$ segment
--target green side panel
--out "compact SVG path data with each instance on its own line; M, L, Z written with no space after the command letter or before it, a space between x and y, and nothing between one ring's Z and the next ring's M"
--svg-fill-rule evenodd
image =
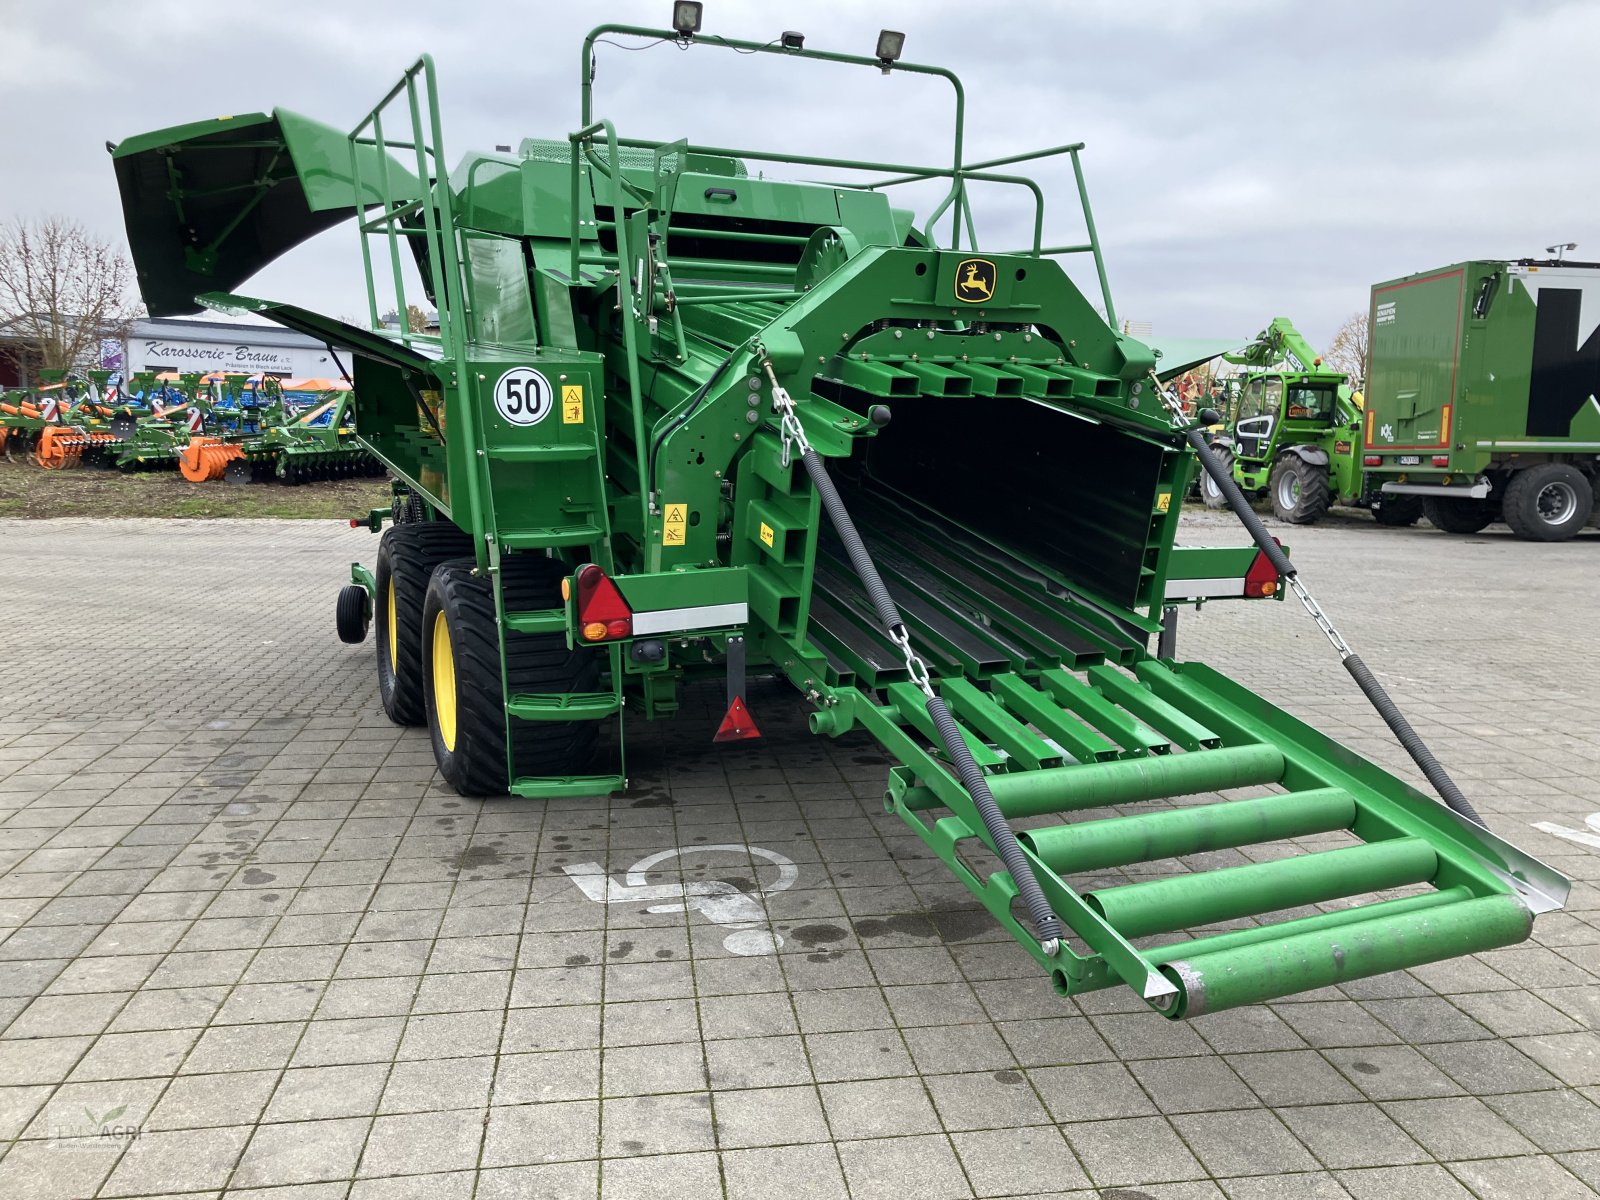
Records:
M231 289L296 245L383 199L378 189L378 151L372 146L359 147L362 187L358 198L353 178L351 146L345 132L279 108L270 115L256 113L191 124L125 139L113 153L127 231L142 296L153 317L197 313L197 294ZM388 168L392 200L413 199L419 191L415 178L391 158Z
M472 319L475 340L484 343L508 346L537 344L538 340L527 271L520 241L473 232L465 237L465 256L468 309Z
M749 595L749 571L743 567L681 570L663 573L617 576L614 581L632 610L639 612L666 609L745 603Z
M1443 449L1449 436L1447 405L1452 405L1456 392L1467 270L1465 263L1431 274L1374 287L1371 320L1372 343L1364 447L1378 450Z

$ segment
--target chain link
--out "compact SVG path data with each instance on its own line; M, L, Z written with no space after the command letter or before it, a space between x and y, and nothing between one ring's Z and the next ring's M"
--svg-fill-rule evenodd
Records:
M900 650L905 660L907 670L910 681L930 699L935 697L930 671L926 663L911 646L909 633L903 625L889 631L889 635Z

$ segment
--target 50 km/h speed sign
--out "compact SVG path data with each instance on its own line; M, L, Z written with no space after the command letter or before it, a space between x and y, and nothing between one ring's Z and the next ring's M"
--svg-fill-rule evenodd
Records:
M508 370L495 385L494 400L497 411L506 421L519 426L533 425L543 420L553 408L553 392L550 383L540 372L528 367L519 367Z

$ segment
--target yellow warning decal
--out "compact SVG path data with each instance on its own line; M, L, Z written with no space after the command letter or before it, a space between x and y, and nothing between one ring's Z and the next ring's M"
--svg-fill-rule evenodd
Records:
M1156 511L1160 513L1165 513L1170 510L1171 502L1171 491L1158 493L1156 507Z
M765 522L761 522L759 528L759 537L763 544L770 548L774 547L775 541L775 530Z
M582 385L572 384L563 384L561 389L562 397L562 422L568 424L582 424L584 420L584 390Z
M686 503L670 503L665 505L665 512L663 542L664 546L681 546L686 544L687 508Z

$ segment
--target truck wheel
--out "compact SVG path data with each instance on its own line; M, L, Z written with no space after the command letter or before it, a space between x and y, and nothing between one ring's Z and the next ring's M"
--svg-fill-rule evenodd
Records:
M1423 512L1431 524L1442 531L1457 534L1471 534L1481 531L1495 519L1495 510L1487 501L1465 497L1428 496L1422 499Z
M446 782L459 794L476 797L502 795L508 789L507 735L494 591L489 579L471 575L471 560L441 564L430 580L423 613L423 675L427 722L437 764ZM526 635L508 631L505 657L512 674L512 693L557 693L595 691L598 686L599 660L591 649L569 650L563 634ZM563 775L578 773L592 754L597 728L594 721L512 722L514 754L520 774ZM508 602L515 610L534 606L519 597L518 580L507 584ZM540 560L550 568L556 588L562 571L552 560Z
M429 580L437 565L471 552L471 538L449 522L432 522L391 527L380 540L375 573L376 589L373 600L380 701L389 720L401 725L419 725L425 723L422 671L422 612Z
M1326 512L1331 500L1326 469L1306 462L1296 455L1288 454L1280 458L1274 466L1269 479L1269 492L1274 512L1281 521L1297 524L1316 523Z
M1222 492L1211 475L1202 468L1200 478L1200 490L1202 501L1208 509L1221 509L1227 506ZM1212 448L1211 453L1222 466L1226 474L1232 476L1234 464L1234 455L1231 449L1221 446Z
M470 796L502 795L507 788L506 728L494 593L490 579L471 575L471 559L439 565L429 583L422 615L423 651L423 686L427 723L436 763L447 784L459 794Z
M1577 468L1561 463L1545 463L1514 474L1506 488L1503 504L1504 519L1519 539L1552 542L1573 537L1586 524L1594 509L1594 489L1589 480Z
M1390 495L1381 494L1371 502L1370 510L1375 522L1381 525L1398 527L1414 525L1423 515L1423 504L1420 497L1400 494Z
M358 644L364 641L368 630L367 607L367 596L364 588L355 584L344 585L339 592L336 605L336 630L341 641L348 644Z

